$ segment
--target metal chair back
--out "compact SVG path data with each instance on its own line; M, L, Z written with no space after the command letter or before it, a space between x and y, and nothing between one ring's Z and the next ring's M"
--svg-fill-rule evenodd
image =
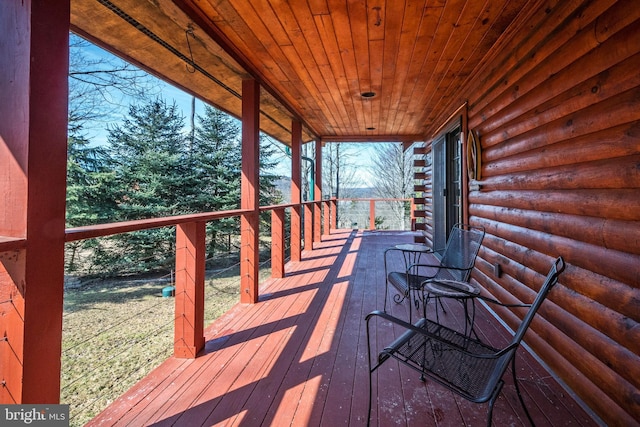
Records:
M485 233L484 228L472 226L467 224L455 224L451 232L441 261L441 267L433 278L436 279L450 279L464 282L468 281L472 270Z

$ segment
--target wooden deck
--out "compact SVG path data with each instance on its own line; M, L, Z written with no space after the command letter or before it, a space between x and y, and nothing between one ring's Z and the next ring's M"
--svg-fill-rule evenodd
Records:
M169 359L88 424L94 426L205 426L214 425L265 426L313 426L366 425L368 383L367 350L364 316L373 310L382 308L384 293L383 250L393 244L412 241L410 233L347 231L327 235L315 251L304 253L302 262L288 264L286 278L267 282L261 289L261 301L254 305L239 304L206 329L206 353L194 360ZM431 382L422 383L414 371L390 361L375 373L373 425L440 426L485 425L487 405L470 404ZM594 421L529 353L522 349L518 353L518 374L529 409L537 425L597 425ZM509 377L494 409L493 421L495 426L528 425ZM479 308L475 323L483 336L504 337L504 333L484 308ZM406 316L406 306L391 303L394 314ZM388 343L390 338L379 334L375 337L379 343ZM446 318L455 319L452 306Z

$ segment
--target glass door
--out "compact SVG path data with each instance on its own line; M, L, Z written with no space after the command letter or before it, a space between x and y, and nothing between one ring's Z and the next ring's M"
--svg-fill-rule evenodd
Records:
M442 135L432 145L433 157L433 236L434 252L440 253L444 250L450 231L454 225L462 220L462 177L461 158L462 152L461 141L461 127L457 125Z

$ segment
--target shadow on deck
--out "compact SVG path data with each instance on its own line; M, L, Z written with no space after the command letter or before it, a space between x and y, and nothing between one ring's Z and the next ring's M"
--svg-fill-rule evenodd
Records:
M208 327L205 332L207 342L203 354L194 360L170 358L111 405L87 425L94 426L198 426L221 425L257 426L284 425L313 426L366 425L368 382L367 350L364 318L367 313L382 308L384 299L383 250L390 245L412 241L412 233L342 230L324 238L312 252L304 252L302 262L287 264L286 278L269 281L261 286L261 301L253 305L238 304ZM484 425L486 418L486 406L468 403L433 383L420 381L416 373L392 361L375 373L373 425L439 426ZM521 348L518 355L518 373L528 406L537 425L596 425L592 419L530 354ZM512 384L506 377L506 384L496 404L493 417L494 425L528 425ZM505 334L483 307L479 307L476 319L477 329L486 336ZM392 304L392 313L406 318L406 306ZM454 318L456 307L451 307L447 316ZM378 336L380 343L390 338Z

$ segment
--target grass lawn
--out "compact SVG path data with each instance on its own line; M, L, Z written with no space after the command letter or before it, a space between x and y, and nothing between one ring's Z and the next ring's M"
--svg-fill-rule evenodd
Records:
M63 326L61 396L61 403L70 405L71 426L82 426L171 355L173 351L174 298L162 298L162 289L170 285L169 281L147 279L137 280L123 279L98 281L65 291ZM209 275L205 287L205 327L239 301L239 267L234 267ZM260 271L261 279L271 272L268 267Z

